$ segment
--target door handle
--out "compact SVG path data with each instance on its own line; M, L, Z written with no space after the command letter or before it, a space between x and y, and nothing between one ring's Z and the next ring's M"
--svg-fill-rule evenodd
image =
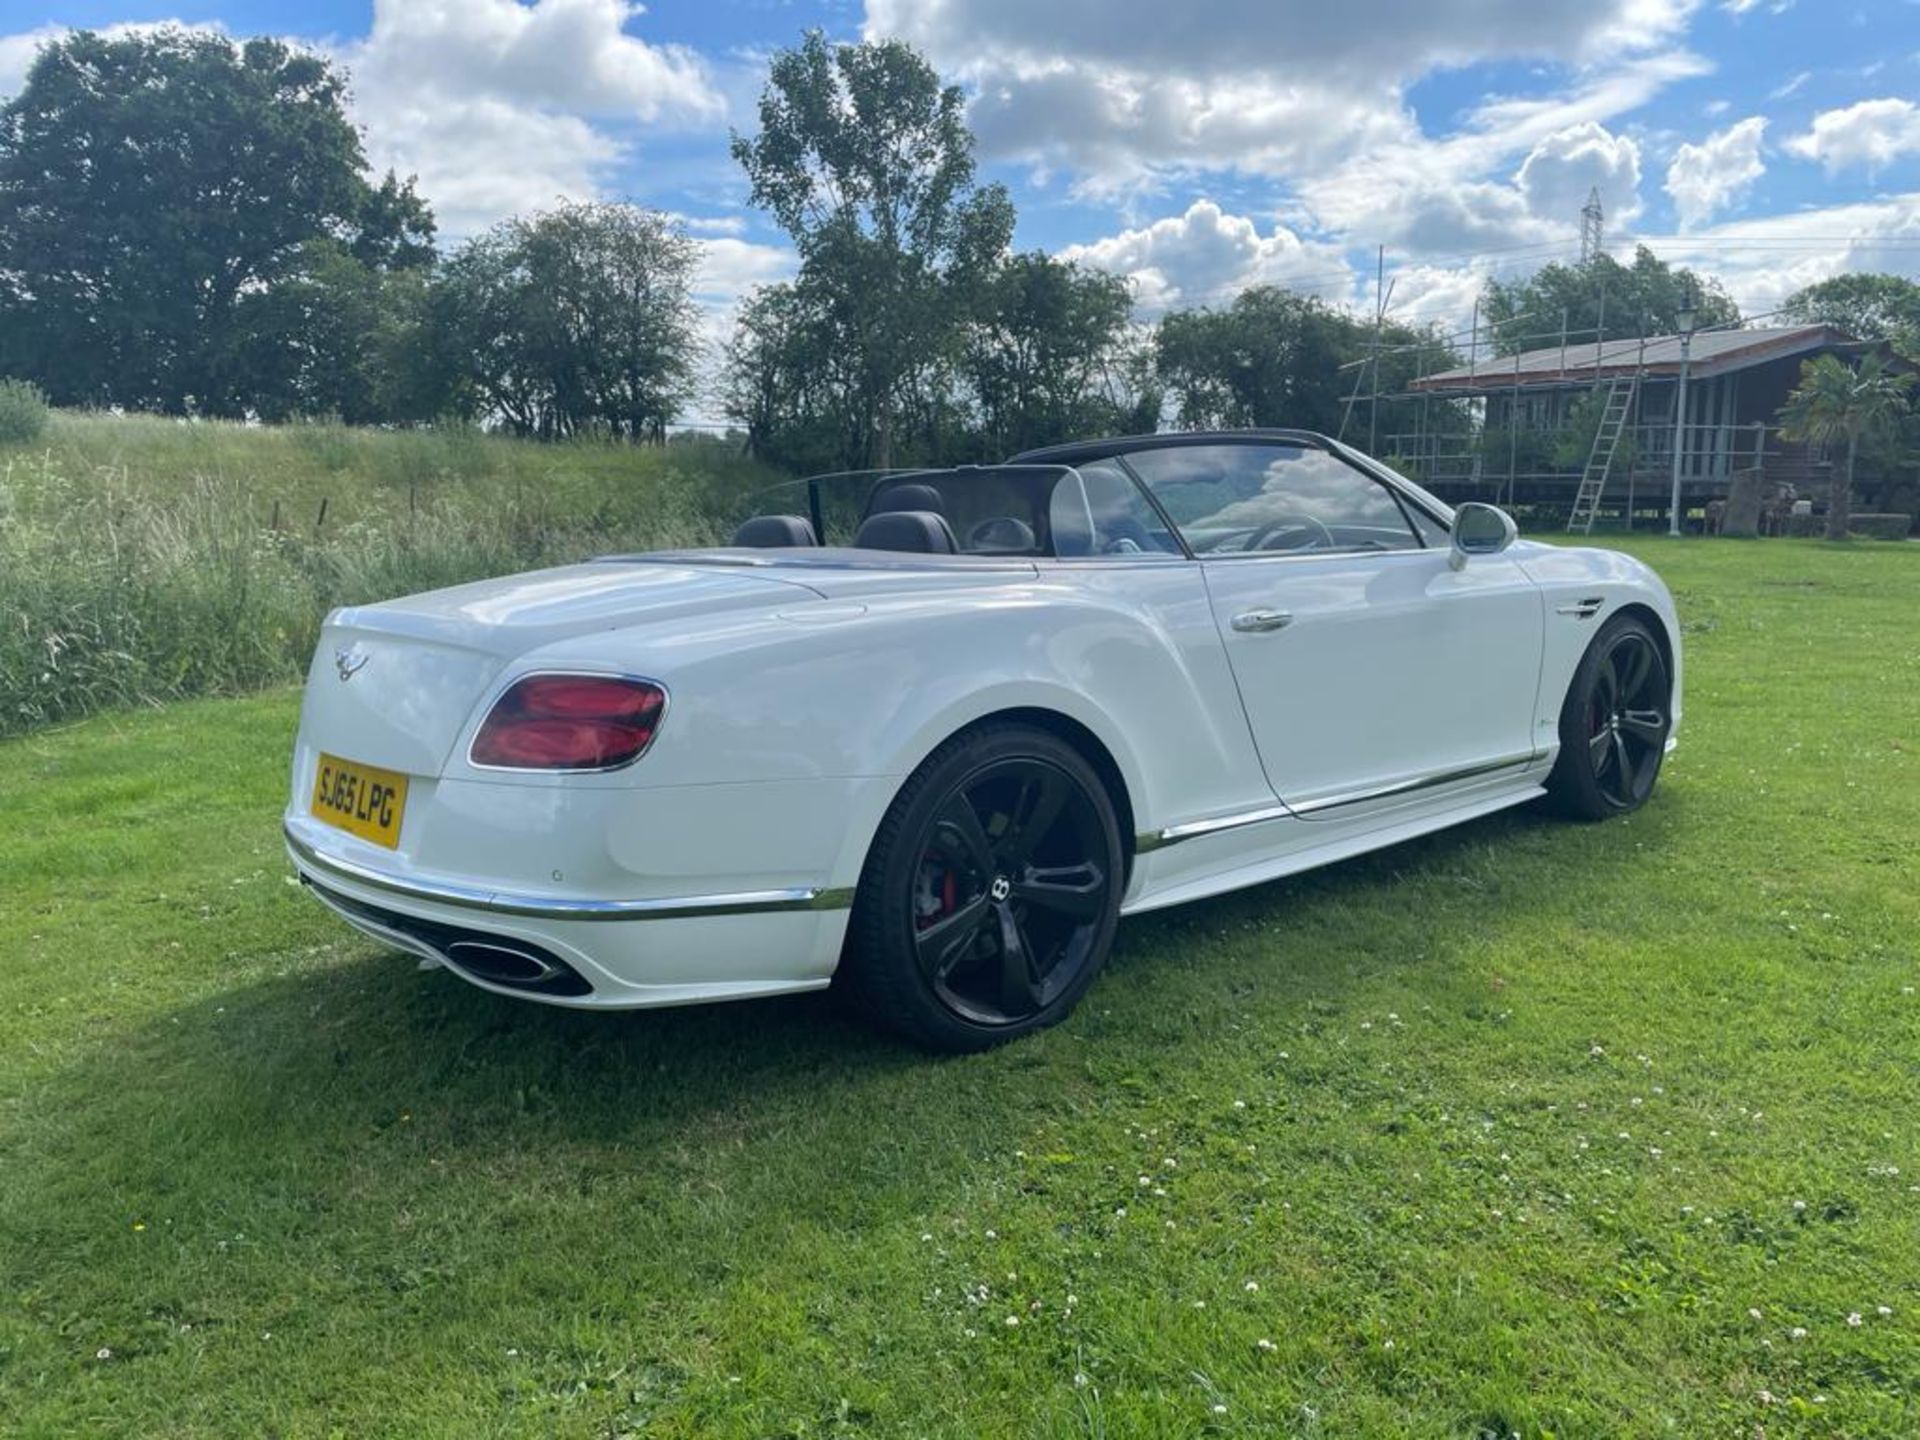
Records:
M1293 617L1289 612L1260 608L1243 612L1233 616L1230 623L1233 630L1244 633L1261 633L1283 629L1292 623Z

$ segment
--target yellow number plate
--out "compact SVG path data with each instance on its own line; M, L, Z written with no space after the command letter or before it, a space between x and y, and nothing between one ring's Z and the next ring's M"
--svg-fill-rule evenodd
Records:
M390 848L397 848L408 785L408 775L341 759L323 752L319 757L310 809L317 818L365 839Z

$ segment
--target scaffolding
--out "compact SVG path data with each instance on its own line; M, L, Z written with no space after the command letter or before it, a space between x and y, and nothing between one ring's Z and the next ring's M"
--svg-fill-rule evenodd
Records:
M1374 346L1364 359L1350 363L1356 378L1345 403L1342 429L1362 418L1381 458L1448 500L1483 499L1522 513L1533 523L1565 524L1584 499L1583 529L1596 520L1627 526L1668 517L1674 445L1680 445L1684 505L1691 509L1724 492L1735 472L1764 466L1779 435L1777 427L1742 425L1690 403L1687 423L1676 426L1674 384L1669 376L1646 373L1648 319L1640 317L1632 336L1607 335L1603 296L1596 325L1575 328L1563 312L1552 328L1517 331L1514 326L1541 322L1538 313L1514 317L1495 327L1475 310L1463 349L1474 383L1441 390L1381 387L1381 358L1397 348ZM1594 496L1579 495L1590 471L1596 438L1609 422L1605 402L1615 392L1607 367L1630 367L1637 378L1615 427L1604 484ZM1558 349L1558 366L1522 369L1522 358ZM1430 343L1397 347L1398 353L1437 351Z

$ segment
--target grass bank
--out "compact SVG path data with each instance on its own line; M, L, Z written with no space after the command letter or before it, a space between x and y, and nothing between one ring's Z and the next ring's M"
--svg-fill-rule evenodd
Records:
M934 1061L868 1035L821 998L629 1016L582 1016L494 999L353 936L291 887L275 834L296 700L291 691L114 716L0 746L0 954L0 1432L15 1435L1528 1437L1652 1435L1912 1437L1920 1428L1920 774L1916 774L1920 549L1640 542L1677 588L1689 628L1689 725L1653 805L1627 822L1580 828L1517 812L1308 876L1122 925L1116 962L1069 1024L991 1055Z
M157 418L60 414L32 448L0 450L0 735L19 733L96 711L202 694L234 694L299 677L311 652L319 619L332 607L619 549L709 543L740 495L774 478L715 447L632 448L600 444L538 445L458 430L388 433L321 424L268 428L183 423Z

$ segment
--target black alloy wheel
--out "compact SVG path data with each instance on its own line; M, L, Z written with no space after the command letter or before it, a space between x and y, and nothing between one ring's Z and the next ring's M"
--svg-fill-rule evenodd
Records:
M1100 778L1077 751L1049 732L1012 725L980 729L944 746L908 781L880 829L856 901L846 978L876 1017L934 1049L977 1050L1051 1023L1069 1012L1104 962L1116 925L1124 862L1113 807Z
M1596 639L1576 672L1560 717L1561 751L1546 785L1565 811L1584 819L1599 819L1636 810L1651 794L1660 770L1671 725L1671 681L1664 655L1650 629L1636 617L1622 616L1610 623Z

